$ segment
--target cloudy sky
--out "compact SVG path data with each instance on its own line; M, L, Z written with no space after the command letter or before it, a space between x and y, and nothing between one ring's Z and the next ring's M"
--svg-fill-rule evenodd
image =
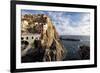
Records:
M90 35L90 14L85 12L67 12L53 11L44 11L30 10L21 10L21 13L22 15L27 14L44 14L48 15L51 19L53 23L56 28L57 32L58 30L59 35Z

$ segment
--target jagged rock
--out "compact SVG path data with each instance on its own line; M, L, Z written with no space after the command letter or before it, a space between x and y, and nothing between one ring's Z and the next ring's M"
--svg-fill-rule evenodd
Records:
M81 46L80 45L79 51L78 51L81 58L82 59L90 59L90 47L85 45Z
M21 23L22 27L22 31L21 29L22 34L20 35L23 35L23 33L32 33L34 35L35 33L40 34L39 40L41 41L41 47L35 47L35 49L38 48L45 50L44 56L43 57L43 61L53 61L51 60L59 61L63 60L64 54L64 47L61 42L59 38L59 36L56 30L56 29L53 24L51 20L47 15L42 14L38 14L30 15L32 14L27 14L23 16L22 17L22 22L21 20L22 25ZM41 54L37 54L37 56L39 55ZM52 46L53 44L53 48Z

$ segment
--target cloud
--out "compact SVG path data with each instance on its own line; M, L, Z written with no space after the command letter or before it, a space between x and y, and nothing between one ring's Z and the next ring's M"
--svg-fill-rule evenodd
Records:
M59 25L56 25L56 28L58 32L60 35L89 35L90 34L90 24L89 23L90 20L89 19L91 19L89 18L89 14L83 14L83 15L80 15L81 19L78 18L79 20L76 20L75 21L71 19L69 16L65 18L60 17L58 19L60 21L60 24ZM76 16L75 17L76 17ZM73 17L74 18L74 17ZM77 18L76 19L77 19Z
M48 15L51 19L53 23L56 28L57 32L60 34L58 35L90 35L90 14L85 12L62 12L58 11L60 12L54 11L44 11L30 10L22 10L22 14L44 14Z

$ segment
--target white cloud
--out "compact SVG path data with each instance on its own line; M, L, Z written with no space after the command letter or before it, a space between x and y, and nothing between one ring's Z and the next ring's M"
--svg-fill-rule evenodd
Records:
M78 22L74 22L79 25L75 27L73 27L71 26L69 21L70 19L69 18L63 19L61 17L57 18L61 21L62 24L60 25L56 25L56 28L57 30L60 35L90 35L90 29L89 18L89 14L85 14L82 18L83 19Z
M52 21L54 24L57 30L60 35L90 35L90 23L88 22L90 22L89 18L90 19L89 13L79 13L75 12L77 13L73 13L67 12L68 13L65 12L56 12L52 11L54 12L50 11L45 12L43 11L29 11L25 10L27 11L23 11L23 14L30 14L31 13L36 14L34 13L47 14L49 16L51 16L49 17L53 20ZM63 14L65 13L65 15Z

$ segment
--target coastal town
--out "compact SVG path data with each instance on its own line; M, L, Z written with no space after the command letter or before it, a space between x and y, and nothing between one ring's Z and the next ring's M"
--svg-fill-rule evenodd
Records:
M65 47L67 45L62 44L63 43L62 40L66 40L66 41L73 41L74 42L74 41L81 41L79 39L73 39L72 37L70 40L69 38L65 38L65 39L62 38L63 38L58 35L57 31L56 31L56 28L54 33L56 34L56 37L52 37L51 40L53 39L53 40L56 40L56 41L52 41L51 47L49 47L49 49L48 48L43 48L43 45L45 45L48 42L43 40L43 42L46 42L45 44L42 45L41 43L42 41L41 38L46 39L46 38L43 38L44 35L45 35L45 37L49 37L46 31L47 31L47 24L49 24L49 23L47 23L47 19L49 18L46 15L43 14L34 14L33 16L32 14L26 14L21 16L22 18L21 18L21 58L23 59L21 60L22 62L43 62L43 61L57 61L58 59L63 61L63 60L79 60L80 59L80 60L89 59L90 58L90 47L86 45L82 45L78 47L79 50L78 51L76 50L75 49L71 50L68 48ZM60 54L59 54L59 57L57 58L57 51L60 52L60 49L59 48L61 47L61 48L64 48L61 50L61 53L63 49L63 52L64 52L62 57L60 58ZM56 42L57 40L61 46L59 48L57 48L57 45L56 45L57 42ZM71 57L70 58L68 57L71 54L71 51L74 51L75 53L72 53L72 58ZM74 55L75 55L76 52L77 56L73 58ZM53 24L50 24L50 25L52 25L53 27L54 28ZM50 21L51 23L52 21ZM53 33L52 31L51 33ZM49 33L49 34L51 34ZM53 29L52 29L53 30ZM54 35L55 36L55 35ZM62 42L62 43L61 43ZM58 49L59 49L59 50ZM63 57L63 58L62 58ZM62 59L61 58L62 58Z

